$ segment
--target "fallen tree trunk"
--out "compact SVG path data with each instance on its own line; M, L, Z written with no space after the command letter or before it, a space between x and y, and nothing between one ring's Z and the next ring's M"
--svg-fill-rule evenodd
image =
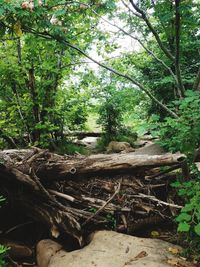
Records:
M5 159L10 156L10 160L14 162L18 169L22 171L27 174L30 168L34 168L37 175L40 179L48 180L50 179L55 180L72 178L77 176L80 177L96 175L96 174L100 175L124 173L141 169L151 168L161 166L169 166L173 165L180 164L185 160L185 156L179 153L175 154L168 153L161 155L138 155L133 152L125 154L102 154L92 155L87 157L81 156L77 157L69 156L61 156L51 153L47 151L42 151L37 149L26 152L24 150L18 153L18 150L0 152L0 158Z
M13 206L18 210L22 211L30 217L47 225L52 235L56 238L60 234L66 233L72 236L78 241L80 245L84 244L83 236L85 232L89 232L93 229L104 228L114 228L120 231L128 232L149 221L160 221L152 218L155 216L164 218L169 216L170 212L170 208L181 209L179 205L167 203L167 197L159 199L160 190L168 192L168 179L173 179L176 175L173 171L181 168L186 156L179 154L166 154L153 156L145 155L135 155L134 153L124 154L105 154L93 155L88 157L80 156L62 156L51 153L48 151L35 148L27 150L6 150L0 152L0 187L6 188L6 192L10 193L6 196L7 200L12 199ZM168 172L160 172L158 166L171 166ZM150 220L146 219L151 216Z
M76 131L72 132L64 133L64 136L68 137L71 136L76 136L79 138L77 139L82 139L86 137L100 137L105 133L101 132L81 132Z

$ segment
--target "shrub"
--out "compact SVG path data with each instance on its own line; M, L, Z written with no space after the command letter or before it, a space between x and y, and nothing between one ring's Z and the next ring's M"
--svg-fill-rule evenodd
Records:
M134 147L134 142L135 142L137 138L137 134L133 132L132 132L128 129L124 127L123 129L119 129L118 133L117 134L112 136L112 139L110 139L110 137L105 134L99 139L98 138L96 149L101 152L106 150L106 148L108 145L110 141L127 142L132 146Z
M154 123L153 126L156 130L153 131L153 134L159 136L159 143L163 146L168 150L172 152L180 151L180 152L184 153L189 157L190 161L193 161L195 153L195 149L199 148L200 144L200 93L188 90L186 92L186 96L183 100L174 101L172 105L179 117L178 119L176 118L166 117L164 121L160 123L157 119Z
M69 155L77 153L84 154L84 155L89 153L88 152L86 148L82 146L74 144L72 141L73 140L62 139L64 140L58 140L55 144L55 152L59 154L69 154Z
M5 259L7 252L8 249L4 246L2 245L0 245L0 267L4 267L6 263L5 264Z
M122 126L122 113L121 106L114 100L116 99L108 98L110 99L106 99L99 109L99 118L97 121L98 124L102 126L102 129L105 134L107 143L108 143L113 140L113 139L117 134Z
M196 155L196 151L200 146L200 92L196 92L187 90L184 99L172 102L172 106L174 110L179 117L177 118L166 117L163 122L159 122L158 116L151 126L153 130L153 134L159 136L159 142L166 150L173 152L179 151L187 155L191 177L186 181L180 177L176 182L172 184L177 190L178 194L183 200L185 204L177 218L178 227L177 231L181 233L187 241L187 248L185 251L187 255L195 254L199 261L200 259L200 187L200 174L193 162L194 162Z
M180 213L176 218L176 222L178 223L178 227L177 231L181 233L184 240L186 242L187 248L185 251L185 256L190 257L188 256L194 255L200 261L200 173L194 166L191 172L192 178L188 181L183 181L181 178L177 181L172 184L178 191L178 195L184 200L185 204Z

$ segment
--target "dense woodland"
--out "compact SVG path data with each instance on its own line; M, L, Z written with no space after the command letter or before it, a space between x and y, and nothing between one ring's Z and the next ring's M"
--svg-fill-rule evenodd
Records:
M18 199L15 190L20 182L31 190L45 194L43 197L58 209L60 218L68 222L61 228L81 243L79 220L84 220L83 224L91 223L90 228L95 229L104 224L102 210L108 213L113 209L117 209L117 204L111 201L121 188L116 188L112 199L106 194L87 211L76 211L77 207L92 199L80 198L73 192L81 187L87 189L89 185L79 181L76 186L73 180L66 186L71 187L70 193L77 198L73 207L67 206L65 215L60 212L64 207L45 188L51 183L45 179L46 174L52 182L56 171L61 183L66 172L65 156L68 160L68 165L75 166L81 175L92 173L99 177L105 174L100 167L96 169L95 161L101 165L102 156L90 154L104 152L110 141L120 141L127 142L134 148L136 139L140 140L144 134L150 134L165 151L171 153L181 153L184 164L177 166L180 157L174 156L173 160L160 156L153 164L150 158L144 158L145 171L153 165L163 172L170 172L173 168L173 179L164 184L175 192L179 209L171 217L181 244L186 247L184 257L200 261L200 169L198 161L200 161L200 0L85 0L81 1L49 0L0 0L0 173L0 198L2 209L8 209L9 199ZM74 136L88 133L99 136L95 150L91 152L80 144ZM6 246L0 246L0 266L6 266ZM105 154L109 162L121 160L123 165L128 159L124 156L112 156ZM46 162L41 168L42 156L47 160L49 156L56 167L51 169ZM37 216L37 209L46 209L36 201L32 211ZM115 226L115 217L107 217L113 230ZM4 150L12 160L12 164L5 158ZM51 218L54 211L48 207L47 212ZM23 189L24 197L23 201L30 196ZM51 185L49 190L59 189L55 182L55 187ZM75 170L70 167L69 179ZM18 159L11 151L19 152ZM92 169L83 169L90 163ZM153 179L156 173L147 174ZM27 204L23 206L24 210L31 207ZM17 182L11 179L17 176ZM9 185L5 177L13 184ZM122 186L120 181L117 186Z

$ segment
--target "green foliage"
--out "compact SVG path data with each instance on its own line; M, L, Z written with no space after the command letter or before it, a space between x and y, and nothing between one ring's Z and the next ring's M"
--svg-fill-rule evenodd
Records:
M0 245L0 267L4 267L6 263L5 260L5 259L7 252L8 248L4 247L6 246Z
M195 149L199 148L200 144L200 123L199 125L200 117L200 96L199 92L196 92L188 90L184 99L175 101L173 103L173 107L179 117L180 118L176 118L166 117L163 122L159 122L159 117L154 117L154 122L151 126L155 129L152 134L159 136L160 141L158 142L162 145L168 150L172 152L180 151L180 152L184 153L189 156L192 161L195 154Z
M134 144L138 137L137 133L133 131L131 127L125 126L121 128L120 127L118 134L115 138L114 141L128 142L130 145L134 147Z
M119 85L113 78L110 85L105 84L103 88L101 87L98 97L100 102L98 111L99 115L97 122L101 127L104 134L98 144L99 148L104 148L111 141L125 141L133 144L136 139L136 134L132 131L131 127L126 127L124 121L124 117L127 113L132 114L134 111L134 107L138 104L140 97L129 87L121 89ZM109 75L106 79L110 79ZM104 71L103 73L105 77Z
M117 99L111 94L105 99L101 106L99 110L99 118L97 122L97 123L101 125L102 127L103 132L106 134L107 142L110 142L117 134L119 130L122 126L122 108L119 102L117 102Z
M93 207L92 207L88 209L89 212L96 213L97 212L97 208Z
M5 201L5 197L4 199L1 195L0 198L0 203L4 201Z
M73 140L61 139L56 141L55 141L52 146L53 146L52 149L57 153L62 155L66 154L70 155L78 153L80 154L87 155L89 154L89 152L85 147L77 145L73 143ZM51 146L51 143L50 144Z
M81 91L83 88L75 81L73 85L66 81L73 80L70 76L74 70L74 61L81 57L72 51L68 51L63 44L59 44L55 39L64 37L75 45L78 43L81 49L89 48L92 40L98 37L99 31L91 32L91 20L94 24L98 22L98 18L88 9L77 3L71 3L65 6L62 1L57 0L39 4L36 0L31 8L29 1L1 1L2 4L0 9L1 23L0 38L4 39L0 44L0 111L1 115L0 126L3 132L1 136L0 144L2 148L8 146L5 136L8 136L14 139L19 147L23 147L29 145L37 145L45 148L49 146L49 142L54 142L58 139L61 139L65 130L72 130L83 129L86 121L86 102L87 98ZM110 1L105 1L104 4L97 3L93 3L97 8L97 12L102 14L107 10L111 11L114 7ZM49 41L39 36L38 32L45 32L50 36L54 36ZM34 30L35 35L26 32L27 27ZM90 1L86 2L89 6Z
M171 106L179 117L177 118L166 117L162 122L159 117L155 115L149 128L153 133L154 135L159 137L159 143L169 151L174 152L180 151L188 156L188 161L191 172L191 179L188 181L184 181L181 178L171 185L175 187L179 195L183 200L185 204L176 220L178 224L178 228L177 231L182 234L187 241L187 247L189 243L190 249L186 249L187 257L189 253L196 254L197 258L200 252L199 242L200 240L200 174L199 172L193 163L196 155L196 151L200 146L200 96L199 92L196 92L188 90L185 94L185 98L173 102Z
M133 148L134 146L134 144L137 139L137 133L133 132L130 132L130 130L124 126L124 128L120 128L117 134L113 136L112 135L112 139L108 138L109 137L105 134L101 136L102 137L97 140L97 145L96 147L97 151L102 152L106 150L106 148L111 140L113 141L124 142L128 142Z
M0 267L4 267L6 263L5 264L5 259L7 252L8 248L2 245L0 245ZM1 195L0 198L0 203L4 201L5 200Z
M108 226L109 227L114 230L116 229L116 220L114 215L110 213L109 212L106 216L106 218Z
M180 214L175 218L178 223L178 232L182 233L190 245L186 252L194 254L199 258L200 248L199 244L200 240L200 172L193 165L192 170L192 179L188 181L184 181L180 180L173 183L172 186L176 188L180 197L184 200L186 204L184 206L181 210Z

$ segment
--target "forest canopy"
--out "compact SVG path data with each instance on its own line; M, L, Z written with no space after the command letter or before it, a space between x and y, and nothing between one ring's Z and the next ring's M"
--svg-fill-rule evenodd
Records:
M179 116L170 103L184 98L187 90L199 91L199 12L199 1L193 1L111 1L20 1L1 1L0 12L0 24L1 51L0 76L1 142L5 142L11 146L15 146L16 140L19 146L38 144L45 146L45 140L60 138L66 129L81 129L84 125L92 98L98 98L112 87L114 94L118 94L122 106L125 101L129 115L137 112L134 107L140 108L140 102L145 107L141 113L143 117L153 113L163 119L166 115L175 118ZM131 97L126 102L126 96L123 92L124 88ZM129 45L124 49L123 40ZM96 63L100 68L90 67Z

